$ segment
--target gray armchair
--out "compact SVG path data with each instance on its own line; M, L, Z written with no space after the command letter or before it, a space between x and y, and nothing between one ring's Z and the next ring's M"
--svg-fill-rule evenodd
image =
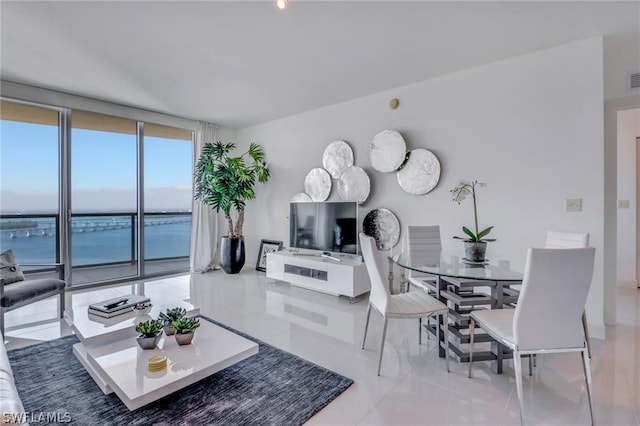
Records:
M56 263L53 264L23 264L20 266L32 266L55 267L57 273L59 278L42 278L28 279L8 284L0 285L0 332L3 338L5 334L4 313L59 294L58 316L62 318L64 314L65 302L64 293L66 286L64 270L64 264Z

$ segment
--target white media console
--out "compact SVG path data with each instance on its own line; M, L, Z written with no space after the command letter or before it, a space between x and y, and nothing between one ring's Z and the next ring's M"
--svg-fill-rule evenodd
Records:
M364 262L358 256L340 256L322 257L320 253L316 254L292 252L286 251L271 252L267 254L266 277L288 282L293 285L334 295L343 295L353 298L370 291L370 280Z

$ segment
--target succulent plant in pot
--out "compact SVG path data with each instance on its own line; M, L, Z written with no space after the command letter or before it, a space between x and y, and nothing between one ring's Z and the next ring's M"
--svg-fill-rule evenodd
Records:
M186 317L186 309L180 307L176 307L165 310L167 311L159 313L159 320L163 321L164 325L164 331L166 335L173 335L175 331L171 325L175 321L180 319Z
M151 349L155 348L161 336L164 323L160 320L155 320L151 319L153 320L144 321L137 324L135 328L136 332L140 333L140 336L137 337L137 341L139 345L142 349Z
M199 319L195 318L187 318L185 317L172 322L172 327L175 331L175 336L176 340L179 345L183 345L190 344L193 338L195 330L200 326Z

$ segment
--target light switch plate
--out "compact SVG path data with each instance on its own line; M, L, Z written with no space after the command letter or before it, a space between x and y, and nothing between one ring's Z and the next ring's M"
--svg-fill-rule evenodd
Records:
M566 199L566 211L569 212L581 212L582 210L582 199Z
M621 209L627 209L630 207L630 203L629 200L618 200L618 208Z

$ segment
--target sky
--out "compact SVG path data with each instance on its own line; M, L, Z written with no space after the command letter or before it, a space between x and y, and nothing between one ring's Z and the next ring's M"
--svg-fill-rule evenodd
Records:
M4 213L57 212L58 176L58 128L54 126L0 120L0 210ZM72 129L71 139L72 201L72 212L136 211L136 136L132 135L80 129ZM190 141L150 137L145 137L144 161L145 211L191 210L192 188L192 149Z

